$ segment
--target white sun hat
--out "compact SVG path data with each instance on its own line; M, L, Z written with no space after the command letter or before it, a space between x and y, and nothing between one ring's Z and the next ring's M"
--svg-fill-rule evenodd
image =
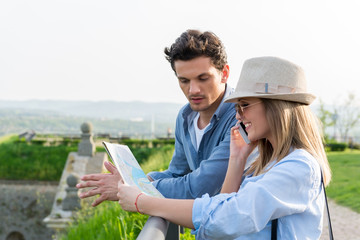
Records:
M251 97L273 99L296 102L302 103L308 105L312 103L316 97L312 94L308 93L305 75L303 69L299 66L289 61L276 57L258 57L246 60L243 65L238 83L234 92L224 100L227 102L237 102L241 98L246 98Z

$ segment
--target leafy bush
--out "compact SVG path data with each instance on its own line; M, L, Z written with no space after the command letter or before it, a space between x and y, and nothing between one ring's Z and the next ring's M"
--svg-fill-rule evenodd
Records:
M67 146L72 146L76 147L75 146L77 147L80 142L80 140L78 139L74 139L64 138L61 144Z
M331 143L327 143L326 146L330 151L345 151L346 147L347 149L347 145L346 143L330 142Z
M358 143L353 143L350 147L350 143L349 146L350 149L355 149L360 150L360 144Z
M163 138L165 139L155 139L151 140L137 139L121 139L119 143L124 144L128 146L132 149L135 148L158 148L167 145L174 145L175 141L176 140L171 138L169 139Z
M148 140L136 139L123 139L119 142L122 144L129 146L129 148L145 148L149 147L149 142Z
M155 139L151 141L154 148L155 147L160 147L166 145L174 145L175 143L175 139L171 138L169 139Z
M31 143L32 144L37 145L44 146L46 142L46 140L40 140L34 139L36 140L32 140Z
M139 163L140 165L145 162L146 162L149 157L158 150L154 148L147 148L149 147L144 148L138 147L133 147L131 146L129 147L132 152L133 152L134 156Z

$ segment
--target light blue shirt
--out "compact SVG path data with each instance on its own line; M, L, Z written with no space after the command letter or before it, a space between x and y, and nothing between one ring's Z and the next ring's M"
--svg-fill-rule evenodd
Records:
M230 150L230 128L236 124L234 103L223 103L224 99L233 91L229 85L227 85L223 99L221 103L213 115L200 143L198 151L196 149L196 138L193 124L193 120L196 116L196 112L192 110L189 104L185 105L179 113L176 121L175 138L175 150L168 169L162 172L152 172L148 174L154 180L153 184L166 198L189 199L193 199L207 193L212 196L220 192L225 176L227 169Z
M321 185L321 175L319 165L314 157L304 150L296 149L282 160L274 165L268 172L258 176L247 176L242 183L238 193L222 194L210 198L206 193L202 198L196 199L193 206L193 213L192 218L195 229L196 239L271 239L271 220L278 218L278 222L277 235L278 239L298 239L303 240L307 239L312 240L320 238L322 229L324 202L324 195Z

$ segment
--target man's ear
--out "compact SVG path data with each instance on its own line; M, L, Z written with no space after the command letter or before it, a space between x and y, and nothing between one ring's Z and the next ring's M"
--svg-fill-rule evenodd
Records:
M229 65L225 65L222 71L222 79L221 81L222 83L226 83L229 77Z

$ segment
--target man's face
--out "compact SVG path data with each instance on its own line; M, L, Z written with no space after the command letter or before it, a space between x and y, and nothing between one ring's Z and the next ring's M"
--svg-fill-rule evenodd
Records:
M220 103L225 89L225 84L227 80L229 72L228 64L226 65L222 71L217 70L209 57L199 57L194 59L186 61L179 60L175 61L174 65L179 82L179 85L189 102L192 109L197 112L208 111L212 111L214 112Z

